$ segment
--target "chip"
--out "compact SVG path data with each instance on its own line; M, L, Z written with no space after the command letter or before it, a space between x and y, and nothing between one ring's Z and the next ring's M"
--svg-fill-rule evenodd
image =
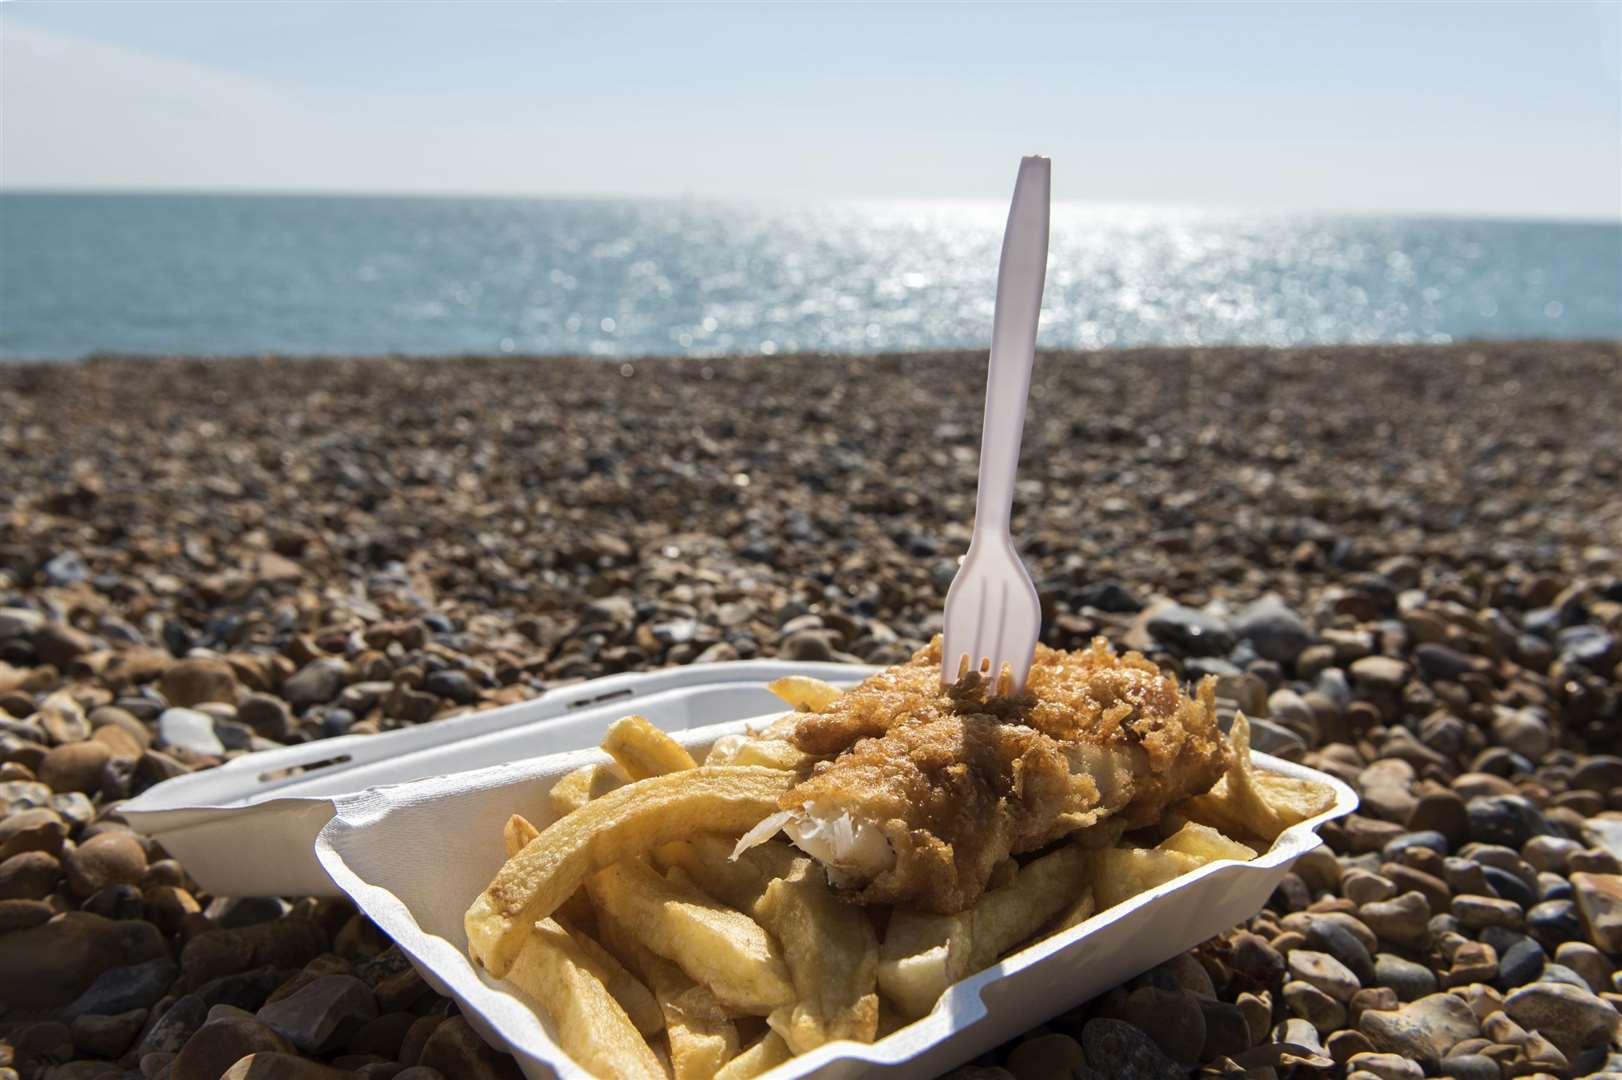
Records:
M1250 835L1272 842L1286 829L1330 809L1336 800L1333 789L1324 784L1255 769L1251 755L1249 722L1242 712L1235 717L1230 734L1231 755L1228 769L1208 793L1191 798L1183 805L1183 811L1189 818L1208 824L1229 835Z
M1169 837L1156 846L1158 850L1179 852L1206 862L1226 859L1250 862L1258 854L1253 849L1226 836L1214 828L1191 821L1186 823Z
M761 1040L740 1054L715 1075L715 1080L747 1080L760 1075L789 1060L793 1055L784 1039L776 1031L769 1031Z
M737 1026L711 991L686 975L678 966L647 949L628 928L608 914L601 919L605 944L639 971L655 995L663 1012L674 1080L707 1080L736 1055L740 1046Z
M629 1016L595 972L594 964L565 930L552 919L541 920L525 938L505 977L540 1004L551 1019L557 1043L586 1069L601 1077L664 1077L664 1068Z
M612 762L589 764L567 773L556 782L547 797L557 817L563 817L599 797L628 783L630 779L617 764Z
M677 964L690 978L708 987L723 1005L763 1016L794 1001L794 991L781 952L766 931L745 914L722 905L696 890L659 876L641 860L619 862L592 876L586 886L594 903L635 936L648 950Z
M777 696L798 712L820 712L840 696L842 691L826 681L808 676L793 675L782 677L768 684L767 689Z
M1087 878L1096 854L1070 844L1023 865L1008 885L987 891L971 908L957 915L945 916L898 908L892 914L880 949L879 987L903 1015L914 1018L927 1014L948 985L995 962L1004 953L1023 942L1077 901L1086 887Z
M658 845L709 831L738 835L772 812L795 778L781 771L757 767L707 766L639 781L606 794L550 825L504 865L469 909L463 921L474 956L498 977L505 975L533 923L552 914L591 874L624 860L639 857Z
M601 744L602 749L612 757L633 781L694 768L697 763L690 754L667 734L654 726L641 716L631 715L614 722L609 728Z

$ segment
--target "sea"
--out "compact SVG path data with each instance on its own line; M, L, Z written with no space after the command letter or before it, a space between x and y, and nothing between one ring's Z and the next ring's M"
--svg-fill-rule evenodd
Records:
M598 356L847 353L986 347L1006 204L995 202L786 203L616 199L12 193L0 194L0 358L61 359L93 354L320 355L522 354ZM1055 206L1039 344L1047 348L1451 342L1473 339L1622 339L1622 223L1270 214L1060 204Z

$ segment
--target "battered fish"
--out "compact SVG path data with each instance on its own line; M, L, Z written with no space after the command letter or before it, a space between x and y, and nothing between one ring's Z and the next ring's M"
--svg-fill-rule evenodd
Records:
M826 867L830 882L861 902L902 903L946 915L964 910L980 896L999 863L1070 834L1103 846L1124 831L1159 821L1166 806L1210 788L1226 769L1226 749L1216 722L1213 677L1203 680L1194 696L1183 694L1176 680L1135 651L1118 657L1101 637L1084 650L1065 652L1038 645L1025 692L1017 697L995 697L973 672L949 688L940 685L941 643L938 637L906 663L875 675L819 711L799 716L789 737L798 750L823 759L782 801L782 812L765 820L740 842L744 848L781 830Z

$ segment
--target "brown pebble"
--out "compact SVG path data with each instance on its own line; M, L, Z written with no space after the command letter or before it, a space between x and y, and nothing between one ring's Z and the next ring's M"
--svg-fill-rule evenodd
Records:
M1063 1034L1048 1034L1025 1040L1016 1045L1003 1063L1003 1067L1017 1080L1047 1080L1047 1078L1079 1075L1087 1062L1081 1046L1074 1038Z
M1353 1055L1373 1052L1374 1046L1365 1035L1354 1029L1344 1029L1331 1034L1325 1041L1325 1048L1331 1058L1344 1065Z
M74 1045L80 1053L105 1058L118 1058L129 1048L147 1019L148 1009L139 1008L112 1015L87 1014L76 1017L70 1025Z
M0 862L25 851L44 851L54 855L60 852L67 828L60 815L49 809L40 807L13 813L0 820Z
M170 705L190 708L206 702L234 703L238 694L235 674L229 664L221 660L206 658L190 658L175 663L164 672L158 683L159 690Z
M62 873L60 862L56 856L44 851L27 851L14 855L0 863L0 900L24 899L29 900L40 900L50 895Z
M423 1048L443 1017L430 1015L417 1018L408 1029L402 1041L397 1060L408 1066L412 1066L419 1063Z
M135 836L120 832L107 832L93 837L67 854L64 863L68 884L73 893L82 899L109 885L120 884L138 885L147 867L145 851Z
M100 790L102 769L113 756L113 750L103 742L91 740L58 746L47 753L39 769L39 779L57 792L95 793Z

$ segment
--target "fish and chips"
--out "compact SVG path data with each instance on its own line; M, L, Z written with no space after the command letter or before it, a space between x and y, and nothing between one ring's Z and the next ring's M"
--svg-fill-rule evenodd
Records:
M639 716L618 721L603 740L609 760L562 776L546 799L557 819L539 829L515 814L501 828L509 859L465 914L473 961L525 994L549 1020L555 1041L587 1070L601 1076L751 1077L831 1041L871 1042L930 1012L948 987L1023 948L1216 860L1252 860L1285 829L1331 808L1335 794L1327 786L1259 770L1252 763L1243 715L1225 739L1217 726L1211 679L1189 693L1140 654L1117 655L1103 642L1069 653L1039 647L1024 694L998 697L974 672L943 688L938 642L846 692L806 676L779 680L770 687L794 710L762 731L718 739L701 760Z

